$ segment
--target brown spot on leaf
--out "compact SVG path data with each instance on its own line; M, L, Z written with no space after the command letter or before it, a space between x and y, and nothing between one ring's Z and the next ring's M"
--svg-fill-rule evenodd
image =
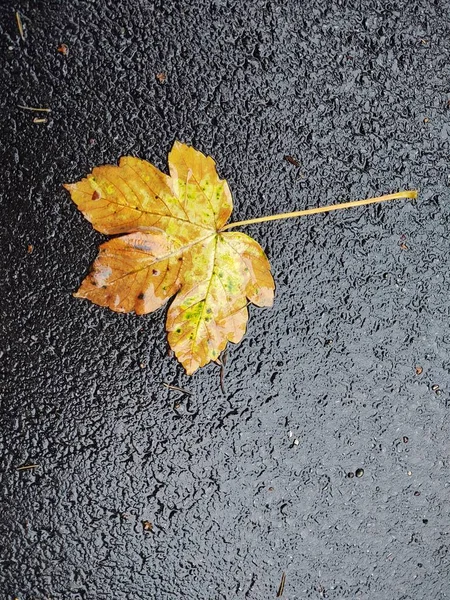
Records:
M92 200L96 200L100 199L101 195L100 194L97 190L95 190L92 195Z

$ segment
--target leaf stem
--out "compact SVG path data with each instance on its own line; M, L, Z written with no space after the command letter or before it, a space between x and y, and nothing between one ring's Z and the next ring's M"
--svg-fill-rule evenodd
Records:
M234 222L224 226L220 231L224 231L234 227L270 221L299 217L307 215L311 215L330 211L350 208L365 205L403 198L408 199L416 199L418 195L418 190L409 190L367 199L315 208L263 217L256 218L242 221Z

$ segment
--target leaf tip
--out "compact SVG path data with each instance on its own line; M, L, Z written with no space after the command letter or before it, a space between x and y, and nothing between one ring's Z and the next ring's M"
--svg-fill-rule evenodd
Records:
M186 375L191 376L198 370L198 367L193 367L195 368L189 367L188 367L185 365L183 365L185 370Z

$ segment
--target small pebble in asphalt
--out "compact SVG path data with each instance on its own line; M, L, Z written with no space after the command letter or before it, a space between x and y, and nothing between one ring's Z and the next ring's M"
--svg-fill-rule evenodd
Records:
M358 468L360 469L357 469L355 473L356 477L361 478L364 474L364 470L362 468Z

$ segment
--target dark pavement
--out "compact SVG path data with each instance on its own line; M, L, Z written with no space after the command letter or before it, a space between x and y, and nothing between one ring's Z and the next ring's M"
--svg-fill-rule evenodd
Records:
M201 1L87 0L5 1L1 5L1 34L2 254L0 456L0 600L266 600L275 598L283 571L287 577L282 600L442 600L450 598L450 275L449 268L450 178L450 3L438 1ZM166 171L166 156L176 138L214 157L233 194L237 220L419 187L419 202L404 201L245 228L268 252L277 286L274 309L252 309L248 333L241 344L230 348L223 395L219 387L219 367L211 365L189 378L167 353L163 310L144 317L117 314L72 297L89 268L103 239L80 214L61 184L76 181L98 165L117 162L121 155L140 156ZM51 107L51 113L28 112L17 105ZM25 40L19 39L15 10L21 13ZM166 388L163 382L191 390L191 397ZM284 155L296 158L299 168L285 160Z

